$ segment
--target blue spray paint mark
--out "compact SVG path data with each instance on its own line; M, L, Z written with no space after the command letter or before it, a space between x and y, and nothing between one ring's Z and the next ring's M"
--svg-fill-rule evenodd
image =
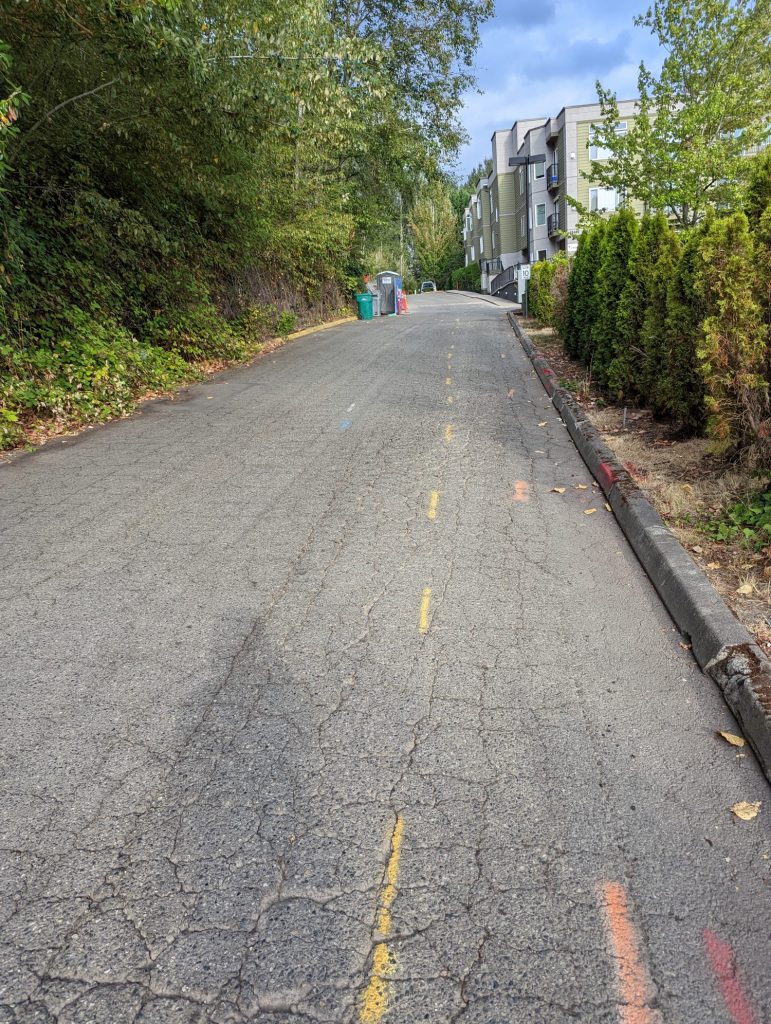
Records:
M343 431L348 429L352 424L350 420L345 420L341 422L340 426L340 430Z

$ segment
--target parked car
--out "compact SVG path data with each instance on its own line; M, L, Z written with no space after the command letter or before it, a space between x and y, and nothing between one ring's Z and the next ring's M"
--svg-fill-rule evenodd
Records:
M432 281L422 281L420 288L421 293L426 292L436 292L436 284Z

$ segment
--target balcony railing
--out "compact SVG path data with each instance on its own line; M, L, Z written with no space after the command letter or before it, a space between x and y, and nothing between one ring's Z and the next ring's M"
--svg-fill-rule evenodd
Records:
M556 162L548 166L546 173L547 183L547 188L551 190L559 186L559 170L558 165Z
M560 223L559 212L557 211L547 217L547 230L550 237L556 234L560 231Z

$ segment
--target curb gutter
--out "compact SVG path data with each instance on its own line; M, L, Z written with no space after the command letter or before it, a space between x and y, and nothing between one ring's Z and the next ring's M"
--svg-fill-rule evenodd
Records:
M514 314L510 312L506 316L586 464L603 490L620 526L681 633L691 642L693 653L701 669L717 683L755 753L767 778L771 781L771 663L666 525L630 475L603 440L598 430L570 393L558 386L554 373L545 357L522 330Z

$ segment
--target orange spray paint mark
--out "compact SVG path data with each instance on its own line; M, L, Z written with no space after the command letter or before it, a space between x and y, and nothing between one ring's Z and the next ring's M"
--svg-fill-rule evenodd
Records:
M605 882L600 887L599 896L605 915L605 921L615 965L619 1000L619 1019L622 1024L661 1024L661 1015L649 1005L653 989L652 983L641 953L640 944L633 924L630 917L626 893L622 884L615 882Z
M514 501L525 503L529 501L529 484L525 481L519 480L515 482Z

